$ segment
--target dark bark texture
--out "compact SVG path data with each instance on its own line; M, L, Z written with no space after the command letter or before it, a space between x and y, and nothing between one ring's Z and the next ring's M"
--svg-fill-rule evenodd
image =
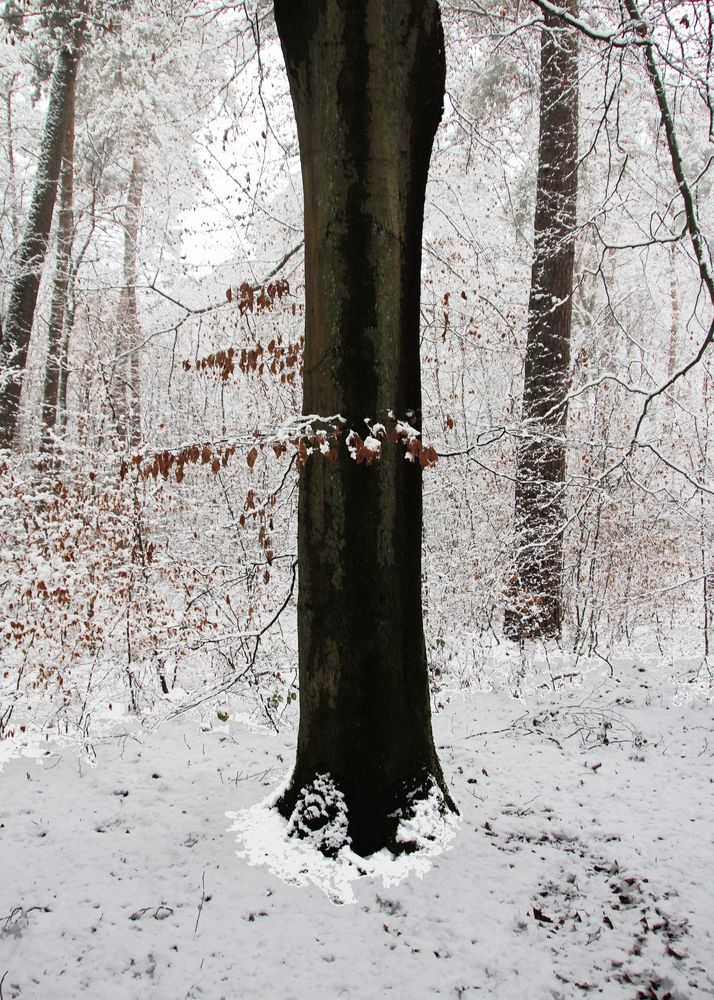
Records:
M72 45L63 45L57 54L51 84L43 138L37 166L37 173L24 235L17 254L18 275L11 290L0 352L0 448L12 446L19 410L21 391L37 297L52 222L67 127L67 119L77 70L78 50Z
M540 130L533 255L523 396L523 438L518 449L515 509L516 549L515 579L504 624L506 634L515 640L560 638L562 625L564 493L566 463L567 394L569 386L570 348L577 190L578 114L578 45L576 29L566 27L558 16L545 11L541 39ZM564 3L569 12L576 13L575 0Z
M60 178L60 200L57 229L56 263L48 332L48 342L43 391L41 451L47 452L52 450L58 423L58 408L63 340L71 266L71 258L74 235L74 212L73 208L76 72L71 80L67 100L66 122Z
M415 427L420 420L419 300L424 197L433 138L442 113L445 73L444 46L438 3L425 0L275 0L275 10L298 126L305 204L306 302L304 414L345 417L346 427L365 435L365 418L387 422L390 410L400 419L413 410ZM436 783L451 806L433 743L421 599L422 480L420 464L405 461L402 445L384 445L380 462L357 464L342 444L336 462L314 453L301 471L299 505L299 587L298 610L300 721L296 765L292 781L278 807L288 817L316 776L327 774L345 798L352 848L365 855L386 846L406 849L395 842L399 810Z

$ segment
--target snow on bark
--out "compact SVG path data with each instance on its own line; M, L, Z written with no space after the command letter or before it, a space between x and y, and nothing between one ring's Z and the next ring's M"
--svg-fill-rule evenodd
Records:
M563 495L566 466L565 434L567 423L577 190L578 122L578 41L575 29L563 29L557 15L547 12L541 34L540 131L533 256L523 394L523 420L517 458L517 478L515 508L515 566L510 605L506 610L504 632L513 639L560 638L562 617ZM568 0L571 11L576 10L576 0Z
M22 385L39 286L47 250L61 167L70 97L76 73L78 55L77 48L64 44L57 53L52 78L43 136L37 164L36 178L23 238L16 257L17 274L10 295L0 351L0 447L11 447L17 422Z

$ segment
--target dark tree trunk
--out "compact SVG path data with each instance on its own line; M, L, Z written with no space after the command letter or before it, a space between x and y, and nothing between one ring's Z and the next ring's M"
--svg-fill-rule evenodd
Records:
M66 130L64 141L60 181L60 202L57 232L56 265L48 333L48 343L43 394L43 426L41 449L46 452L52 450L54 435L57 429L60 376L64 330L71 265L71 255L74 236L73 188L74 174L74 154L76 81L72 80L67 99Z
M523 438L518 450L515 513L516 545L516 570L510 605L505 616L505 633L513 639L560 638L562 621L564 497L567 421L577 185L578 113L578 47L576 30L565 27L558 16L546 11L541 36L540 135L532 270L523 397ZM567 0L565 7L575 14L576 0Z
M72 46L63 44L57 55L53 72L43 138L37 168L37 174L24 235L17 256L18 275L11 290L0 353L0 447L11 447L18 418L21 391L37 297L52 221L67 126L67 117L77 68L78 50Z
M421 244L425 190L433 138L442 113L445 73L443 36L437 0L275 0L275 13L289 77L299 136L305 202L306 308L304 414L342 415L347 427L365 435L365 417L388 424L390 412L419 426L421 399L419 345ZM300 717L296 765L291 784L278 806L298 833L328 822L329 802L309 821L304 807L309 790L319 794L322 775L344 795L352 848L365 855L382 848L409 849L395 840L400 815L414 798L436 789L444 805L452 806L433 744L421 600L422 481L420 464L406 461L402 446L384 444L380 462L357 464L342 443L334 463L320 453L311 454L301 472L298 527L299 579L298 614Z
M137 250L139 233L141 201L143 190L143 174L139 158L134 153L130 175L124 223L123 282L119 307L119 338L118 342L119 370L122 374L116 406L119 425L119 436L135 447L141 439L140 418L140 357L139 353L140 331L136 290L137 270Z

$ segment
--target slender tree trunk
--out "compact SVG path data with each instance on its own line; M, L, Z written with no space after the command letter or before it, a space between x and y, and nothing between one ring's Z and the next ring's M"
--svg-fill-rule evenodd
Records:
M59 389L63 339L71 265L71 254L74 235L74 218L73 203L76 79L72 79L67 99L66 126L60 180L60 203L57 233L56 265L48 333L48 343L43 394L43 431L41 445L43 451L51 451L58 420Z
M17 239L19 232L18 205L14 156L14 132L12 102L14 85L18 74L13 74L8 82L6 101L6 126L7 146L6 151L9 173L7 199L9 207L8 211L13 238ZM0 335L0 343L2 339Z
M96 211L97 189L96 184L93 188L89 214L90 218L89 230L71 265L68 277L68 284L63 329L59 357L59 381L57 403L57 423L58 435L63 438L66 433L68 415L67 404L69 373L69 349L76 316L78 273L91 242L96 228Z
M523 397L524 436L518 450L515 519L517 545L515 581L504 623L505 634L515 639L560 637L562 623L564 488L566 465L567 396L569 381L571 321L576 210L578 127L578 47L576 30L565 27L559 17L546 11L541 36L540 137L532 270ZM565 7L575 14L576 0L567 0Z
M667 374L667 380L671 380L677 369L678 343L680 318L679 301L676 268L676 259L674 247L670 251L670 284L671 318L669 346ZM672 392L669 405L673 405L674 393Z
M443 37L437 0L275 0L275 14L287 68L298 128L305 203L306 301L304 413L343 416L347 428L365 434L365 417L388 424L390 413L420 425L419 300L424 196L433 139L442 112L445 72ZM355 850L365 855L383 847L406 849L397 839L398 820L413 799L434 792L444 806L451 805L433 743L421 600L422 481L420 463L405 461L403 446L383 444L381 460L358 465L343 441L334 463L316 450L301 471L298 529L299 586L298 617L300 720L295 772L278 806L297 835L323 829L322 850L336 849L334 817L345 806L347 833Z
M140 356L139 351L140 331L136 290L137 270L137 250L139 233L141 201L143 190L143 174L139 158L135 152L133 157L128 190L124 225L123 284L119 308L119 352L121 359L120 369L124 372L117 408L120 422L119 433L121 438L126 438L131 446L136 446L141 438L140 415Z
M714 603L712 599L714 580L711 556L712 534L706 509L707 505L704 492L700 490L699 496L700 506L700 533L703 611L703 652L707 663L712 653L712 640L714 636ZM700 475L703 482L708 481L708 459L710 432L711 381L708 365L703 365L702 401L703 405L703 433L697 436L701 442L701 468Z
M673 245L670 249L670 288L671 318L667 364L667 382L673 382L677 369L680 314L677 282L675 249ZM672 384L665 401L666 405L665 409L663 431L668 439L674 432L675 414L675 404L678 391L676 384Z
M68 363L70 342L76 314L75 285L77 276L75 267L73 268L69 280L68 297L65 312L59 356L59 378L57 400L57 410L56 424L58 436L64 438L67 426L67 396L69 373Z
M61 46L56 58L51 85L43 139L38 161L36 178L24 236L17 255L18 274L11 291L0 353L0 447L11 447L18 418L21 391L39 285L46 254L55 203L70 104L69 96L73 89L77 66L78 52L74 46L66 44Z

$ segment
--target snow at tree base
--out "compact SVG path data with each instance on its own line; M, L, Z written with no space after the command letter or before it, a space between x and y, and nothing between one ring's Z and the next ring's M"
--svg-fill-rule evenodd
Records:
M714 987L711 958L714 909L706 875L712 868L712 707L707 684L692 679L692 660L671 663L667 680L659 652L641 650L636 658L616 659L613 679L606 664L580 661L577 682L553 679L574 666L573 660L498 654L474 674L474 687L444 693L433 726L446 777L460 807L459 819L419 824L427 849L395 859L386 852L364 859L346 849L328 860L307 840L290 839L288 824L265 806L287 778L294 749L294 710L278 734L255 724L237 702L225 724L212 712L151 727L123 717L97 721L100 736L81 753L71 740L18 744L2 771L2 932L0 947L5 997L183 998L284 997L499 997L711 997Z
M489 997L495 1000L694 1000L714 996L714 574L714 495L709 440L713 404L714 3L709 0L484 0L255 0L235 6L192 0L0 0L0 1000L132 1000Z

